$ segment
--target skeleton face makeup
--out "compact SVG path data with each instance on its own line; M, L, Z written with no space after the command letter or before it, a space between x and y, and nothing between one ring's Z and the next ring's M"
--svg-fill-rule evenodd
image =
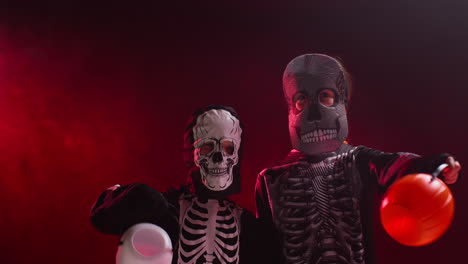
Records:
M222 109L212 109L205 112L199 116L193 129L194 147L194 161L196 165L200 169L201 179L202 183L211 191L222 191L228 188L233 182L233 167L239 162L238 152L241 142L241 135L242 131L238 119L231 115L231 113Z
M348 127L346 113L348 86L344 70L338 61L326 55L318 54L306 54L293 59L286 67L283 77L283 89L285 98L289 106L289 129L291 141L294 148L306 154L312 155L335 151L341 145L348 135Z

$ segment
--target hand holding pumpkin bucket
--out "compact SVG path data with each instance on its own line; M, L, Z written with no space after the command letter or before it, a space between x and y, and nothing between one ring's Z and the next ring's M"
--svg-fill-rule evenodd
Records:
M380 215L382 224L387 233L395 240L401 244L408 246L422 246L433 242L443 235L452 222L454 211L454 201L452 193L445 183L437 177L448 165L443 163L432 175L423 173L410 174L400 179L390 186L385 195L380 208Z

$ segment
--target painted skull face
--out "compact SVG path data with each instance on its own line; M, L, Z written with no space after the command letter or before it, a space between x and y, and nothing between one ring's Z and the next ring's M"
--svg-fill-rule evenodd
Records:
M215 191L222 191L229 187L233 181L233 176L232 169L238 162L238 152L241 141L241 135L242 131L238 119L231 115L228 111L220 109L211 109L198 117L196 124L193 128L194 144L194 161L196 166L200 168L201 179L203 184L210 190Z
M283 89L285 97L289 106L289 128L290 136L293 148L310 155L319 154L334 151L341 145L348 135L348 128L346 112L347 96L348 88L345 73L342 67L338 61L326 55L318 54L306 54L293 59L286 67L283 77Z

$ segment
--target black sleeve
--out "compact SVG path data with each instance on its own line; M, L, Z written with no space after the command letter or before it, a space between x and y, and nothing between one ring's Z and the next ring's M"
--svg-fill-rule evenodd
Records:
M278 258L275 259L275 253L278 253L278 250L273 250L270 243L272 239L271 234L265 232L266 229L262 227L260 222L255 217L253 214L246 210L244 210L241 216L241 227L240 250L240 264L253 264L266 263L271 264L278 260Z
M267 187L265 181L265 170L258 175L255 188L256 206L256 215L257 219L256 224L257 246L255 247L260 257L258 263L269 263L273 264L280 263L282 259L280 238L278 232L275 227L274 224L267 191Z
M176 208L168 203L164 195L145 184L136 183L116 188L110 188L102 193L98 198L90 213L90 220L92 225L102 233L116 235L121 235L130 227L138 223L150 223L158 225L168 233L173 242L177 240L178 220L178 214Z
M272 223L272 217L268 194L267 192L265 180L265 171L264 169L257 177L255 189L256 215L256 217L263 221L267 221Z
M388 188L396 180L408 174L415 173L425 173L432 174L440 164L444 163L448 156L451 156L446 153L433 156L421 157L415 154L403 152L393 153L388 153L364 147L360 147L356 158L359 170L365 174L369 174L375 176L379 185L384 188Z
M400 178L413 173L432 173L440 164L444 163L449 154L442 154L433 156L421 157L415 154L402 152L396 153L388 153L361 146L357 148L356 157L356 162L362 182L363 197L361 200L361 218L366 249L366 263L376 263L376 245L374 232L381 228L380 223L378 209L380 206L380 195L385 192L390 185Z

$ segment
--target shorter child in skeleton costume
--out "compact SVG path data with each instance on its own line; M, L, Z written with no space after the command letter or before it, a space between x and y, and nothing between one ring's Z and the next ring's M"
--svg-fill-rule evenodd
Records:
M99 197L91 212L91 223L100 231L107 234L120 235L135 224L144 222L155 224L163 228L170 236L174 250L173 263L198 264L258 263L252 251L255 247L255 225L256 221L255 216L226 198L230 195L240 193L240 167L242 143L242 127L236 113L232 108L223 106L209 106L195 112L190 121L184 136L184 161L189 168L190 184L177 190L173 189L165 193L159 192L144 184L132 184L108 189Z
M293 59L287 66L283 76L283 87L285 98L289 107L289 128L293 149L283 162L274 167L263 170L257 178L256 189L257 215L263 227L275 236L267 247L272 248L269 263L287 263L308 264L331 263L375 263L374 246L372 239L372 219L376 192L386 188L399 178L409 173L420 172L431 173L441 164L447 162L451 168L443 174L446 183L453 183L457 180L460 164L447 154L431 157L422 157L409 153L386 153L363 146L351 146L345 142L348 132L346 113L350 81L345 69L338 61L328 56L319 54L306 54Z

